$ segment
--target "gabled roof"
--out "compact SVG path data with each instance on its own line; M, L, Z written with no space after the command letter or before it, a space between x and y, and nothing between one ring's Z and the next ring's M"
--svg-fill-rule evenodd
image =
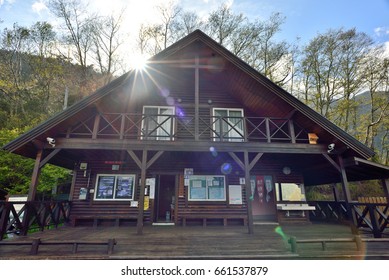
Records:
M374 155L373 151L364 145L321 115L306 105L286 91L265 77L246 63L234 55L225 48L216 42L200 30L197 30L190 34L161 52L149 59L151 63L165 60L192 44L199 41L206 45L233 65L267 89L294 108L308 119L317 124L323 129L341 142L350 149L351 149L359 156L363 158L369 158ZM125 85L134 78L135 71L130 71L95 92L91 95L54 116L4 146L3 149L13 152L26 155L26 153L21 152L22 147L26 145L31 145L31 141L42 136L57 125L95 103L115 90Z

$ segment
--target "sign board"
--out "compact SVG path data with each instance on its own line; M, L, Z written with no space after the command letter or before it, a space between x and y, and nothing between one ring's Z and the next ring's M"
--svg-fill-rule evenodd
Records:
M241 205L243 203L242 196L242 189L241 185L229 185L229 204L237 204Z

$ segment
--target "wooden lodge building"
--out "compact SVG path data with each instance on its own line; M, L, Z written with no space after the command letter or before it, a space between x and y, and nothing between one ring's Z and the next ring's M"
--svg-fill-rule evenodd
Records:
M2 149L35 159L35 164L28 199L34 200L39 179L39 171L47 162L73 170L73 180L70 192L71 207L70 220L73 225L114 225L137 224L137 232L142 234L143 224L172 223L185 226L194 224L247 225L251 233L254 221L295 222L306 222L313 207L305 201L304 186L337 183L342 183L345 202L351 202L348 181L381 179L387 198L388 190L389 167L367 161L374 152L259 73L202 32L197 30L150 59L145 69L130 71L6 145Z

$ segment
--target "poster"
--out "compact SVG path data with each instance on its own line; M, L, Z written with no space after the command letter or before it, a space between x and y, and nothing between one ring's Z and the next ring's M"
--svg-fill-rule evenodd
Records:
M229 185L229 204L234 204L239 205L243 204L242 195L242 190L241 185Z
M149 208L150 202L149 204L150 200L149 196L145 196L144 199L144 210L148 210Z

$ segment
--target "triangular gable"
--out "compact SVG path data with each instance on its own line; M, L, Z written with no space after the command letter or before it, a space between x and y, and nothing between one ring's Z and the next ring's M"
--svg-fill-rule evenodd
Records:
M354 150L357 155L364 158L368 158L374 155L373 151L312 109L286 91L272 82L250 66L201 31L197 30L149 59L150 63L157 63L165 60L187 47L199 41L206 45L233 65L245 73L249 77L253 79L292 107L311 121L320 126L323 130L332 135L334 139L337 139L350 149ZM74 116L97 102L117 89L123 86L133 78L135 71L130 71L101 88L91 95L56 115L4 146L3 149L28 156L35 156L23 150L23 146L30 145L34 139L46 137L49 131L61 123Z

